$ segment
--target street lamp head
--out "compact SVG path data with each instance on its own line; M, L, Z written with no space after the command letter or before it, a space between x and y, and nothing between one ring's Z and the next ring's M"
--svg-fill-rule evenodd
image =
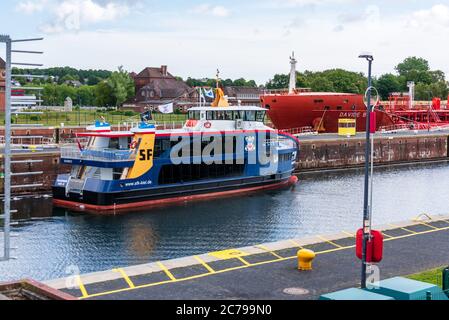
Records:
M363 52L365 53L361 53L359 56L359 58L361 58L365 59L369 61L373 61L374 59L373 55L371 53Z

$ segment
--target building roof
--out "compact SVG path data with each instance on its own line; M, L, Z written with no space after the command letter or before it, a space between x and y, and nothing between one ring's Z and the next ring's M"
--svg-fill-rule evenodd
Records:
M233 96L243 94L250 94L259 95L263 93L263 89L261 89L257 87L244 87L232 86L228 86L224 88L225 93L229 96Z
M171 78L175 79L175 77L166 71L168 69L165 69L165 74L163 73L163 69L162 67L158 68L152 67L148 67L144 69L134 77L139 78Z
M0 69L5 69L6 65L4 60L0 57Z

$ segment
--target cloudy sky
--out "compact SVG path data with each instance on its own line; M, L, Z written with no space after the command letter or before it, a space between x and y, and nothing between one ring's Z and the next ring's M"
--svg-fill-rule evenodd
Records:
M225 78L243 77L264 83L276 73L286 73L289 69L288 57L294 49L299 61L299 70L321 70L338 67L356 71L365 71L366 65L356 57L360 52L369 51L375 55L374 73L379 74L393 71L395 65L407 56L416 55L428 59L433 69L440 69L449 74L448 44L449 26L449 0L375 0L220 0L216 1L146 0L1 0L0 5L0 33L6 33L16 38L42 35L46 40L37 46L45 51L45 55L40 58L46 66L72 66L80 68L98 68L113 69L122 64L128 71L140 71L143 67L167 64L171 73L184 77L213 77L218 67Z

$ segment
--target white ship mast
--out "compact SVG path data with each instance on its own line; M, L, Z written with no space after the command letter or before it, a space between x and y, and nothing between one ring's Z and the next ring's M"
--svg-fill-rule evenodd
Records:
M294 56L294 52L293 52L291 57L290 58L291 69L290 73L289 92L291 94L293 94L296 88L296 69L297 61Z

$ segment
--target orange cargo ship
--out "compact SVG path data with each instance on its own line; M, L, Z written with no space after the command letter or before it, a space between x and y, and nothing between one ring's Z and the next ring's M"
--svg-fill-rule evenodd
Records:
M309 89L296 89L296 61L293 55L291 59L290 86L288 90L271 91L261 95L260 100L262 107L268 109L267 113L276 128L294 134L298 134L306 132L331 133L337 133L339 129L339 123L341 119L355 119L356 132L364 132L366 128L367 109L365 104L363 95L345 93L313 92ZM414 94L414 83L409 83L410 92L405 94L392 95L387 103L376 103L374 110L376 115L376 130L383 131L402 129L411 129L416 130L431 129L437 127L449 127L449 109L441 104L441 100L435 97L431 103L415 103L413 98Z
M338 127L339 119L356 119L356 127L358 132L363 132L366 128L366 120L367 112L362 95L353 94L337 93L305 92L301 90L294 90L294 93L273 93L262 95L261 100L262 106L268 110L268 114L275 127L280 130L296 130L298 134L303 130L311 130L322 133L334 133L338 132ZM392 126L394 125L392 118L379 107L376 110L376 128Z

